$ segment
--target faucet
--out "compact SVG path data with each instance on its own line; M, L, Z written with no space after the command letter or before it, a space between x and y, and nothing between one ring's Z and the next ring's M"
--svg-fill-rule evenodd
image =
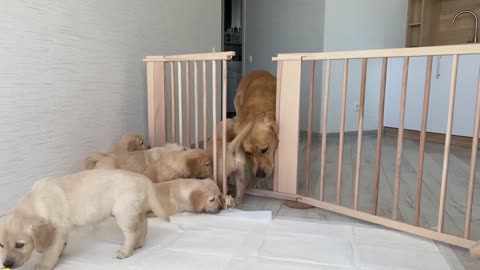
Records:
M474 12L470 10L462 10L455 15L452 20L452 23L455 23L456 19L460 16L464 14L468 14L472 15L475 19L475 23L474 36L473 43L478 43L478 17L475 12Z

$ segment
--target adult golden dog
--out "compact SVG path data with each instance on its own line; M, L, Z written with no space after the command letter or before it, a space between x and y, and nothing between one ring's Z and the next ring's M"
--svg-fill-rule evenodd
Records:
M275 152L278 146L278 128L275 120L276 106L276 79L271 73L261 70L257 70L246 74L240 81L234 101L237 115L234 127L235 133L239 134L247 124L254 122L253 128L243 141L242 146L250 163L252 174L258 178L265 178L271 176L275 165L274 160Z

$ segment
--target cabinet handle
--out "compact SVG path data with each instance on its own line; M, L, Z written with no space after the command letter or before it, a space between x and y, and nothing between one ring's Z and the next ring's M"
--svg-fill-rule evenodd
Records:
M440 61L442 56L438 56L437 60L436 71L436 78L438 79L440 76Z

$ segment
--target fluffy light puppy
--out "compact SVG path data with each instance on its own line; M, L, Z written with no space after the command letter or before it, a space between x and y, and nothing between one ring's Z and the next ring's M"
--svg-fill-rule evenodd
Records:
M191 178L204 179L212 176L212 167L210 158L207 152L201 149L189 149L191 150L171 152L167 153L147 167L143 174L149 177L153 182L158 183L169 181L180 178Z
M156 193L160 204L164 207L168 216L183 212L202 213L215 213L224 208L225 199L215 182L211 178L201 180L195 179L178 179L162 183L154 184Z
M44 255L41 262L35 266L35 270L49 270L54 268L60 255L64 248L69 234L75 227L98 223L112 216L116 219L117 224L123 232L125 239L123 246L115 253L114 258L122 259L131 256L134 249L143 246L147 232L147 225L146 212L153 211L158 217L167 218L165 210L159 203L154 187L150 180L143 175L121 170L103 170L99 169L82 172L58 178L44 178L34 185L32 191L19 201L15 208L2 218L0 229L0 242L2 249L2 262L5 267L12 268L18 268L28 261L34 250Z
M92 154L85 159L84 164L85 169L94 169L98 168L107 169L122 169L134 172L140 173L144 172L149 165L155 161L164 157L166 153L178 151L184 151L188 148L177 144L168 144L162 147L157 147L147 150L131 152L94 153Z
M146 150L150 148L150 147L144 144L144 138L141 134L137 133L130 132L123 135L122 136L117 143L115 143L112 147L111 152L128 152Z
M252 129L253 123L248 123L237 136L232 139L234 124L234 120L230 119L226 119L226 141L227 143L226 148L225 163L227 183L234 185L236 189L235 204L243 204L245 192L248 185L248 180L245 173L247 168L246 163L246 157L244 152L241 147L242 142ZM222 146L223 142L223 121L217 125L216 134L217 132L217 183L221 190L223 187L223 150ZM209 154L211 159L213 160L213 146L214 142L212 137L207 146L207 151Z

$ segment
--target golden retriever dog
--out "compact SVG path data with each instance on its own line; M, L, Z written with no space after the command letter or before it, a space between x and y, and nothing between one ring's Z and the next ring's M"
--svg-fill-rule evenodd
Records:
M225 159L226 175L229 183L236 186L235 204L242 204L244 200L245 191L248 184L248 181L245 174L246 166L246 159L245 154L241 148L241 144L252 128L253 123L247 123L238 135L231 140L232 138L234 124L234 120L230 119L226 119L226 140L227 142ZM217 125L216 131L217 135L217 183L221 190L223 187L223 150L222 146L223 140L223 121ZM211 159L213 160L213 146L214 142L212 137L207 146L207 151L209 154Z
M236 134L239 134L247 124L254 123L252 130L246 137L242 144L243 149L247 155L252 174L257 178L263 178L270 177L273 173L275 164L274 159L275 152L278 147L278 128L275 120L276 108L276 78L267 71L257 70L246 74L240 81L234 101L237 115L235 121L234 129Z
M155 183L159 183L173 180L179 178L191 178L204 179L212 176L212 167L210 158L207 152L201 149L190 149L190 150L170 152L164 155L159 159L149 165L143 173L143 174L147 176Z
M129 152L145 150L149 149L150 147L144 144L144 138L141 134L130 132L125 134L121 137L119 141L112 146L111 152Z
M165 208L168 216L183 212L200 213L216 213L223 209L225 200L223 195L214 181L209 178L201 180L195 179L178 179L162 183L154 184L159 203Z
M162 147L157 147L147 150L131 152L93 153L85 159L84 166L87 170L99 168L106 169L122 169L134 172L143 173L150 164L166 155L170 152L180 151L184 151L188 148L177 144L168 144Z
M115 253L114 258L121 259L131 256L134 249L139 248L143 245L147 232L147 223L146 212L153 211L159 218L168 219L165 209L161 206L157 197L154 186L148 178L142 175L122 170L99 170L86 171L58 178L43 179L2 219L0 234L0 241L2 249L2 262L5 267L12 268L18 268L28 261L34 250L43 254L41 261L34 269L39 270L49 270L54 268L65 246L69 233L76 227L98 223L112 216L116 219L117 224L123 232L125 239L123 246Z

